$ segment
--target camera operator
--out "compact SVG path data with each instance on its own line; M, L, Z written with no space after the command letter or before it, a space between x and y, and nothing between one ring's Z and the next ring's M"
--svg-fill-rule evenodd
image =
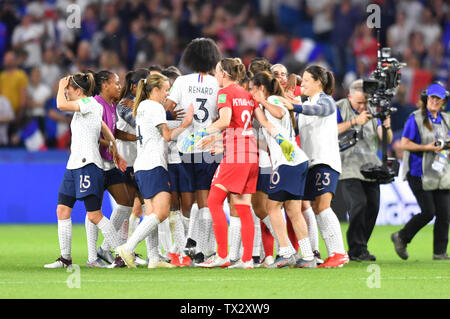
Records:
M419 109L411 114L405 125L401 141L401 146L404 151L403 160L403 171L421 209L420 213L413 216L401 230L391 235L396 252L401 258L406 260L408 256L406 248L418 231L426 225L435 217L433 236L433 260L450 260L447 252L449 225L450 193L450 171L448 163L448 149L450 116L443 111L449 94L441 84L433 83L422 94Z
M358 79L351 84L348 97L337 102L338 111L337 116L339 135L351 129L362 130L362 139L358 140L355 145L340 152L342 164L342 172L339 179L342 190L343 199L348 209L349 219L349 226L347 231L348 253L350 260L361 261L373 261L377 258L370 254L367 248L367 244L375 225L379 209L380 193L380 187L377 181L367 179L361 174L360 169L363 164L370 163L381 165L381 160L377 157L378 141L382 139L382 129L380 120L372 116L367 107L367 97L363 90L363 79ZM388 144L392 141L393 134L390 128L390 117L388 116L382 124L387 128Z

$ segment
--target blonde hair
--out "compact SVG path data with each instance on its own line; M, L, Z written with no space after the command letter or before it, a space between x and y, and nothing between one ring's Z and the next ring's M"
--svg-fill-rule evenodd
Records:
M136 117L137 109L139 105L143 100L148 99L153 89L156 88L161 89L164 83L170 81L167 77L159 73L155 73L148 76L144 79L140 79L137 86L136 97L133 107L133 116Z

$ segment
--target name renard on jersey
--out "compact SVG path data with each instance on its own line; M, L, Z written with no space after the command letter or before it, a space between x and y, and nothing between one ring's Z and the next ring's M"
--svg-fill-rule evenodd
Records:
M247 99L243 98L233 98L232 100L233 106L254 106L254 101L252 100Z
M188 93L193 94L198 94L211 95L215 94L216 90L213 88L207 87L193 86L189 86L188 89Z

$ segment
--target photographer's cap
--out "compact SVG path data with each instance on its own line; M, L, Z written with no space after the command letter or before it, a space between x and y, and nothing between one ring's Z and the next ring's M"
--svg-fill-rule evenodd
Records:
M446 92L445 88L441 85L436 83L437 84L433 84L428 87L426 92L427 94L427 96L436 96L442 99L445 99L446 97Z

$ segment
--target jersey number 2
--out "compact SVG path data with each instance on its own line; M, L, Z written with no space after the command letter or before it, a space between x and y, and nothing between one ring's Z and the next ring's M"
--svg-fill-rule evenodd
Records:
M253 131L247 131L247 128L250 123L251 119L251 115L250 111L246 110L244 110L241 115L241 119L244 124L243 132L242 135L252 135L253 133Z

